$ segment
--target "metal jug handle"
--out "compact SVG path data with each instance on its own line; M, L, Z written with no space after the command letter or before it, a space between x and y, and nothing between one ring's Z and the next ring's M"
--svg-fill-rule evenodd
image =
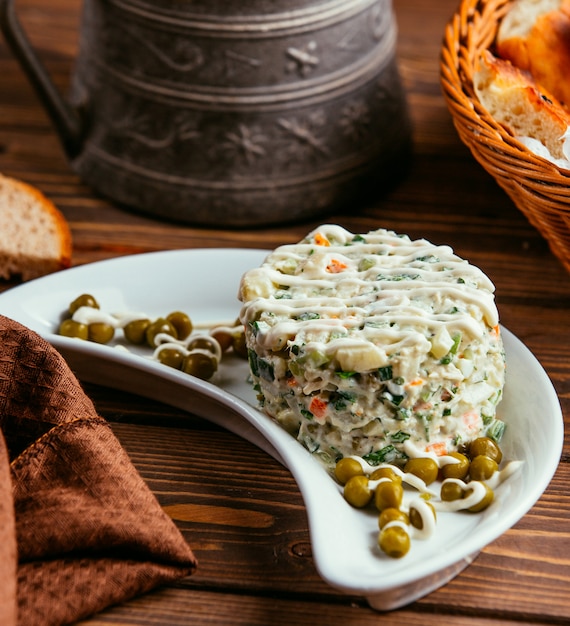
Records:
M80 151L82 140L82 123L79 115L62 97L34 51L16 15L14 4L14 0L0 0L0 28L8 45L17 59L44 106L53 123L68 157L73 158Z

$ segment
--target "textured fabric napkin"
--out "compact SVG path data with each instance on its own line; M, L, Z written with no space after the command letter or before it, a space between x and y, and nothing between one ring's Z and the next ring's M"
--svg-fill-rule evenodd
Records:
M46 626L73 622L192 572L197 564L192 551L172 521L165 513L134 467L106 421L100 416L59 353L34 332L0 315L0 625Z

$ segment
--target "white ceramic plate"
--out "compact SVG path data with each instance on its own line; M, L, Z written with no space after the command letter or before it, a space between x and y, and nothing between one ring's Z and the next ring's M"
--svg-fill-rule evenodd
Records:
M145 395L202 416L253 442L289 468L298 484L307 509L314 559L319 575L332 586L347 593L365 596L375 609L388 610L407 604L444 584L465 567L481 549L517 522L534 504L549 483L558 465L563 443L563 419L557 395L547 375L529 350L505 328L503 333L507 356L507 382L499 414L508 424L502 446L505 458L525 461L521 469L498 488L495 502L481 514L440 513L435 535L427 541L413 540L411 551L403 559L393 560L380 554L376 547L377 515L352 508L344 500L337 485L305 449L256 408L255 394L246 381L248 365L236 359L227 360L214 384L192 378L136 354L55 335L63 311L72 300L85 291L93 294L107 312L143 311L152 317L178 309L186 311L196 323L234 321L241 306L236 297L240 278L245 271L260 264L267 253L261 250L207 249L162 252L124 257L69 269L19 286L0 295L0 313L30 327L52 343L60 351L81 379Z

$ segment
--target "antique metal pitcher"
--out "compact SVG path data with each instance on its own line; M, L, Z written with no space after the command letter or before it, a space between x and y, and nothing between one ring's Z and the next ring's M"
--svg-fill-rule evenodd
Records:
M117 202L160 217L196 224L232 227L264 225L296 221L333 211L352 210L364 199L383 191L405 165L410 139L409 117L396 62L396 25L390 0L84 0L79 50L68 100L61 97L42 67L15 15L13 0L0 0L0 22L4 35L49 112L74 170L96 191Z

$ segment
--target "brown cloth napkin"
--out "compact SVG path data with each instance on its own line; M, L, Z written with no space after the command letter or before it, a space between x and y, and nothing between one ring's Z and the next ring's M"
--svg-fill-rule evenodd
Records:
M194 555L177 528L161 507L134 467L105 420L97 415L95 408L58 352L34 332L0 315L0 622L2 626L67 624L191 573L196 566Z

